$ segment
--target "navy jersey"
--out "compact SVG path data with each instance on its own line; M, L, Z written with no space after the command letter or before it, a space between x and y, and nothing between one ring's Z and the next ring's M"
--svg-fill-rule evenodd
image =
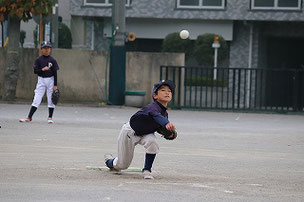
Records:
M59 68L59 67L56 60L51 56L47 56L41 55L43 56L39 56L35 61L34 68L34 73L41 77L50 77L54 76L54 85L57 85L57 71ZM42 71L42 68L46 67L44 66L52 67L47 71Z
M136 113L130 118L130 124L131 128L135 131L135 134L139 136L144 136L142 135L153 133L161 126L163 126L163 127L169 123L168 117L167 108L165 107L157 101L155 101L147 105Z

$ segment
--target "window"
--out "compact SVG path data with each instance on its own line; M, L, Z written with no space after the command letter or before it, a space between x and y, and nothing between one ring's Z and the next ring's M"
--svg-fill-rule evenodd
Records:
M112 5L114 2L114 0L84 0L84 5L87 6L112 6ZM125 0L126 4L126 6L130 6L131 2L131 0Z
M283 10L300 10L301 8L301 0L251 0L251 8L254 9L258 9Z
M225 4L225 0L177 0L177 8L200 8L217 9L223 9Z

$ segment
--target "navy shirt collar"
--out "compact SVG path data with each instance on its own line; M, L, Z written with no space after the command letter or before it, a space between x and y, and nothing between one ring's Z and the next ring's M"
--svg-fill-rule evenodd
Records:
M162 110L166 111L168 109L166 107L161 104L161 103L156 100L153 102L155 102L160 106Z

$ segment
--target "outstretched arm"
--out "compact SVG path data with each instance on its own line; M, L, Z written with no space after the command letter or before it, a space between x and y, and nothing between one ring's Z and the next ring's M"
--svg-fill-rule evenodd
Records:
M165 126L167 130L175 130L175 127L173 123L170 122Z

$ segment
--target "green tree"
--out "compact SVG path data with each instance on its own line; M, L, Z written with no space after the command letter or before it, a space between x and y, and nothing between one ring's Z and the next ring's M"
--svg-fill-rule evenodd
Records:
M212 48L212 44L214 40L215 34L207 33L206 34L200 35L198 36L196 42L195 40L194 53L195 57L197 61L200 65L213 66L214 64L214 48ZM219 39L220 47L218 50L218 64L220 64L227 58L228 54L228 47L226 42L222 36L219 36Z
M62 48L71 49L72 47L72 35L70 29L69 30L68 26L61 22L59 22L58 31L58 48Z
M48 15L52 11L52 7L56 1L53 0L0 0L0 22L10 19L8 40L7 51L6 68L4 73L3 94L2 99L8 101L14 101L15 99L16 90L17 82L19 74L19 62L20 58L19 53L20 27L21 20L26 21L32 18L32 15Z
M189 38L187 39L181 39L178 32L174 32L176 33L171 33L167 35L163 41L162 46L162 52L172 52L185 53L186 57L190 56L191 52L191 42Z

